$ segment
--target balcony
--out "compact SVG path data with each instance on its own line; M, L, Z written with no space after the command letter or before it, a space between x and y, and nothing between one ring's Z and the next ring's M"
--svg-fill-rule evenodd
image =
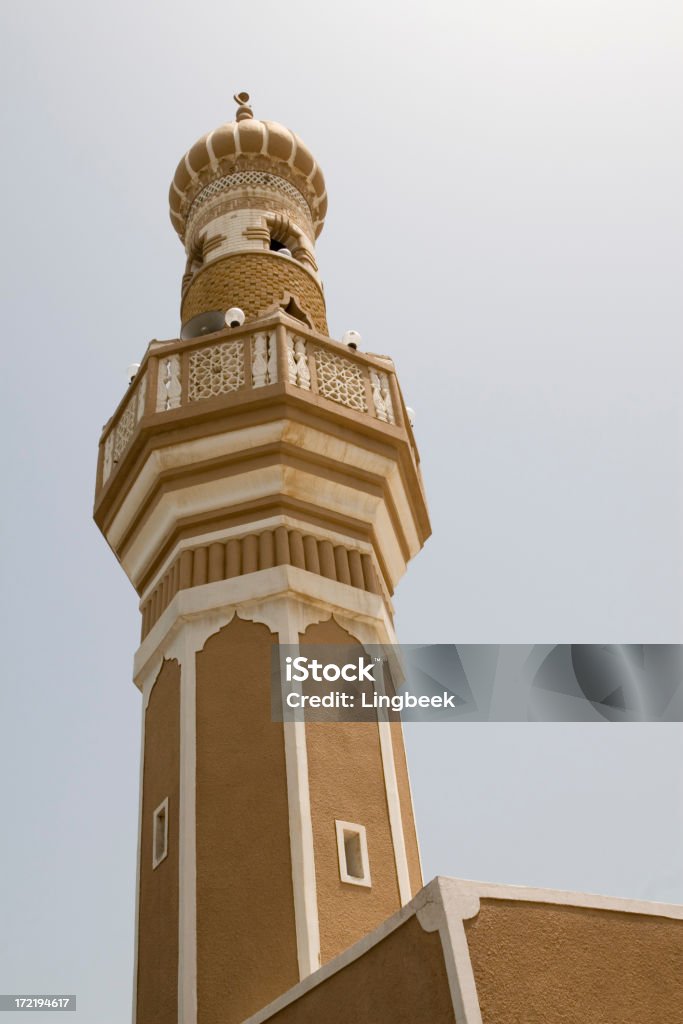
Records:
M286 393L367 426L407 442L416 469L419 459L391 359L355 351L315 332L285 313L279 312L259 321L188 341L151 342L135 379L107 424L100 440L95 507L99 506L132 453L146 425L158 429L167 418L169 429L205 413L237 407Z

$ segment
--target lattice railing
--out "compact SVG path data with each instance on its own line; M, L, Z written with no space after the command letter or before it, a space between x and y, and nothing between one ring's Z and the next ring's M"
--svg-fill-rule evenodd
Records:
M244 346L241 340L225 342L192 352L189 357L188 392L188 401L193 402L215 397L242 389L245 381L244 370Z
M321 396L359 412L367 412L366 380L361 366L344 356L332 353L324 349L316 348L314 352L318 388L318 392Z
M126 396L106 430L102 443L101 486L106 483L127 452L142 418L184 409L198 409L207 401L230 401L233 394L283 383L352 411L388 424L395 424L398 395L393 373L384 361L348 350L336 343L279 325L269 329L189 342L174 342L152 348Z
M147 390L147 370L136 378L129 396L114 424L107 434L104 444L102 472L102 483L105 483L124 455L129 445L138 423L144 414Z

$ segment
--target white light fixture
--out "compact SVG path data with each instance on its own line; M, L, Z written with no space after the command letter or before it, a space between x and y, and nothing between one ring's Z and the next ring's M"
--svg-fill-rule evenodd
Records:
M243 310L238 307L232 307L225 312L225 322L228 327L235 328L243 325L245 321L245 314Z
M353 350L357 350L362 340L360 333L354 330L350 329L345 331L342 337L342 343Z

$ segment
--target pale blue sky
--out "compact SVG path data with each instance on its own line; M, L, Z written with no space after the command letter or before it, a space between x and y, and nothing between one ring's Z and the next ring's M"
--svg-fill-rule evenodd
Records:
M331 208L318 248L332 333L357 328L369 349L393 354L416 422L435 534L396 593L399 636L411 642L679 642L683 640L681 512L681 11L679 2L596 0L387 3L100 3L2 4L3 286L4 674L0 693L3 829L0 847L0 989L78 992L83 1024L113 1024L128 1019L131 990L140 698L129 679L139 624L135 594L90 519L98 434L125 388L124 370L151 338L176 336L183 254L167 216L167 190L178 159L201 134L234 115L233 91L249 90L256 115L285 122L306 140L326 172ZM426 872L683 902L683 815L682 726L453 725L410 727L407 745Z

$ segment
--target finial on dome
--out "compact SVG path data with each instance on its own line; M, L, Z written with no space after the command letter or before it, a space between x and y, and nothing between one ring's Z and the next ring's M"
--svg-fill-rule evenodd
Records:
M245 119L253 119L253 112L250 106L248 105L250 97L247 92L240 92L234 95L234 99L238 106L236 115L236 119L238 122Z

